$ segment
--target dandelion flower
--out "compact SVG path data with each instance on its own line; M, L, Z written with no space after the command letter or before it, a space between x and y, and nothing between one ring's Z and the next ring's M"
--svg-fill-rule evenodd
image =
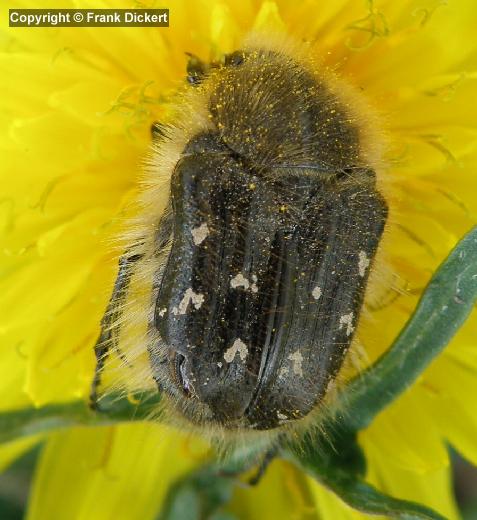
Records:
M477 162L477 111L475 102L477 55L475 36L477 13L471 0L325 1L288 2L284 0L215 0L211 2L170 0L170 28L6 28L6 8L0 36L0 176L1 275L0 306L0 407L2 411L87 398L95 366L93 348L117 269L117 254L112 246L129 203L138 193L142 164L150 145L150 123L166 119L183 82L188 51L208 61L235 50L250 30L272 31L308 41L325 66L361 92L381 116L388 143L386 175L391 179L395 223L388 232L385 255L393 278L359 331L362 363L374 361L390 344L408 318L433 271L474 221L477 213L477 186L474 173ZM41 456L29 506L28 519L101 518L154 519L175 480L208 458L208 447L203 441L159 424L137 423L91 428L74 428L49 435ZM367 480L388 494L426 504L447 517L458 518L449 485L447 441L477 465L477 411L473 398L477 393L477 355L469 322L411 389L390 406L358 437L369 461ZM242 518L356 518L362 516L344 505L341 500L287 462L275 460L256 489L236 489L226 510ZM124 8L132 6L123 0L66 0L49 4L50 8ZM6 465L39 438L19 440L0 446L0 463ZM36 8L33 0L16 0L13 7Z

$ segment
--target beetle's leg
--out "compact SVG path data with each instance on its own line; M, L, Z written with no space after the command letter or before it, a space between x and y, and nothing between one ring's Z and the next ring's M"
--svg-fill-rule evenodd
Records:
M152 139L155 140L159 139L163 139L166 135L166 131L167 125L164 124L157 121L156 121L152 123L150 130Z
M241 484L243 486L254 486L258 484L265 473L268 467L273 460L276 456L278 452L278 448L272 448L267 451L259 462L258 467L256 474L252 477L245 483ZM223 469L218 472L218 477L229 478L237 478L250 468L247 468L234 469L233 470L227 469Z
M260 463L257 471L255 475L249 479L248 483L250 486L254 486L258 484L265 473L268 467L273 460L277 454L277 448L273 448L266 452Z
M126 297L134 263L143 257L141 254L129 255L126 253L120 257L118 275L115 282L111 298L105 313L101 321L101 332L94 348L96 359L96 363L95 372L91 387L90 396L90 407L93 409L98 409L98 389L101 382L101 373L104 367L105 361L112 347L117 349L120 357L124 357L117 347L116 340L119 330L119 326L117 322L121 314L121 307Z

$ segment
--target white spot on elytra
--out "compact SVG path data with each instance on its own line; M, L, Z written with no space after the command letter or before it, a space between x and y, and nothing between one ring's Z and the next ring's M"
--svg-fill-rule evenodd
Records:
M320 287L317 286L313 289L312 294L313 298L316 300L317 300L321 297L322 293L322 291Z
M359 276L364 277L366 271L370 264L370 261L365 251L359 251L359 260L358 264Z
M339 327L340 331L346 324L346 335L349 336L354 331L354 327L352 323L353 317L354 317L354 313L352 312L351 313L344 315L340 316Z
M248 354L248 348L246 344L238 337L231 346L227 350L224 354L224 358L227 363L231 363L234 359L238 351L241 361L245 361Z
M242 273L238 273L235 277L231 279L230 286L233 288L243 287L246 291L250 286L250 282L244 277Z
M196 310L200 308L204 301L204 295L199 293L200 294L196 293L190 288L186 290L183 298L179 304L179 306L172 309L173 314L176 315L181 314L185 314L188 306L191 301Z
M233 279L232 277L230 284L232 288L242 287L246 290L250 289L253 293L258 293L258 288L256 284L257 280L256 275L252 275L252 285L247 278L244 277L242 273L238 273Z
M300 351L298 350L291 354L287 358L293 362L293 373L302 377L303 376L302 365L303 361L303 357Z
M206 223L204 223L199 226L191 230L191 232L193 239L195 245L199 245L205 240L209 233L209 231L208 227Z
M167 311L167 308L162 308L164 309L161 309L158 313L160 317L163 317Z

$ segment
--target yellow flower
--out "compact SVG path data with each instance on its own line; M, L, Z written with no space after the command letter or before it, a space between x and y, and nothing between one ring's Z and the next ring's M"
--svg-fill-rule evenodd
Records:
M116 272L117 253L112 246L125 206L136 194L143 159L148 149L150 124L165 117L185 74L186 50L208 60L235 50L250 29L273 30L313 42L317 55L344 79L359 88L384 119L390 144L387 175L392 179L393 221L386 240L386 259L392 273L392 289L377 296L371 318L359 330L363 364L376 359L388 346L408 318L432 272L473 222L477 213L477 186L474 172L477 165L477 108L474 100L477 82L477 47L475 43L477 12L472 0L400 0L362 1L170 0L170 28L7 28L7 12L3 8L0 41L0 132L1 162L0 226L2 230L0 308L0 408L4 410L87 397L94 368L93 347ZM153 519L169 487L179 476L203 461L208 449L199 440L160 425L138 423L91 429L77 428L51 435L41 457L30 503L28 519L100 518ZM449 483L446 440L477 465L477 412L474 401L477 390L477 353L469 322L408 393L383 412L358 439L369 460L368 480L391 495L422 502L451 518L457 518ZM242 518L356 518L362 516L343 505L338 498L285 462L275 460L256 489L236 489L228 510ZM124 0L65 0L47 3L50 8L130 8ZM0 447L0 463L5 465L38 439L25 439ZM38 8L32 0L15 1L9 7Z

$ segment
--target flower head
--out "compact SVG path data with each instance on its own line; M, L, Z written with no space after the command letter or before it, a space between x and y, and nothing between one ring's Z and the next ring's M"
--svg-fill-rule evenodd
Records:
M475 220L477 203L475 178L477 116L473 99L476 86L475 7L469 0L416 2L410 0L353 2L346 0L294 3L283 1L240 2L217 0L211 3L170 1L171 28L19 28L4 30L0 38L0 132L2 190L0 196L0 224L2 228L0 312L1 358L0 405L5 411L32 403L38 406L87 396L94 371L93 348L115 276L118 252L114 245L122 223L140 188L141 169L150 144L150 124L168 119L184 80L188 51L209 61L236 50L249 30L278 32L309 41L323 65L360 90L384 121L387 145L385 169L393 210L383 255L387 268L377 274L387 280L370 298L353 360L362 367L377 358L392 341L413 310L418 297L437 265ZM154 518L171 482L204 459L206 450L201 441L160 426L139 423L87 430L74 429L51 437L43 453L31 502L30 518L68 518L76 510L108 519L120 511L124 518ZM369 480L393 495L426 503L451 518L456 516L448 484L446 439L475 464L477 416L472 396L477 394L477 359L469 323L410 390L379 416L358 438L369 459ZM355 516L333 495L286 463L276 461L255 490L237 490L228 508L240 516L349 518ZM64 1L61 8L131 7L123 1L82 2ZM13 457L26 443L2 447L4 458ZM77 468L70 463L73 453L81 462ZM27 0L20 7L36 7Z

